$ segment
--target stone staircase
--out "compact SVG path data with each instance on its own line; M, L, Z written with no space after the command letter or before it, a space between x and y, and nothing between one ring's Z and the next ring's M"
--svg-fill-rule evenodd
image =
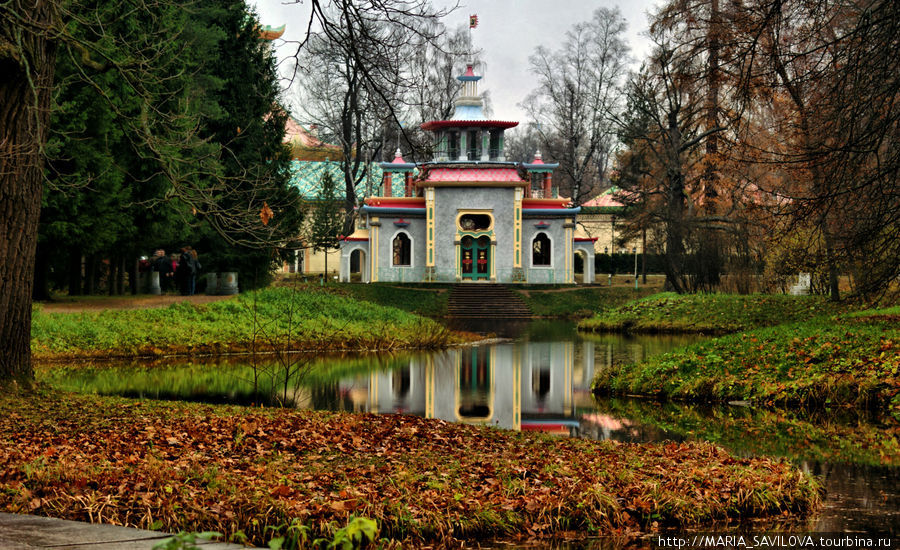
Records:
M450 317L460 319L528 319L532 317L532 313L522 299L515 293L503 285L499 284L477 283L455 284L450 291L448 310Z

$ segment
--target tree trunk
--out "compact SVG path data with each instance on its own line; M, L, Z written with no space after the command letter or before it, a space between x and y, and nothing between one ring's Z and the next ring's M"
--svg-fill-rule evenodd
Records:
M47 140L50 110L51 88L55 63L55 48L42 31L50 26L53 6L50 0L13 0L3 6L3 11L25 19L25 24L5 14L0 20L0 102L0 259L0 280L3 286L0 299L0 379L30 384L33 379L30 348L32 279L42 192L44 158L43 147Z
M126 260L124 255L117 256L117 266L116 289L116 295L124 295L125 291L125 276L127 267L126 266Z
M108 260L107 292L109 296L113 296L117 294L116 283L118 279L118 257L112 255Z
M93 295L97 286L97 263L98 263L96 254L91 254L86 259L85 264L84 287L84 295Z
M68 287L70 296L77 296L82 294L82 267L83 257L80 248L72 248L70 251L70 255L68 265L68 276L69 280Z
M139 260L135 258L130 264L130 267L128 272L129 282L130 291L132 295L137 295L140 291L140 283L141 283L139 267Z

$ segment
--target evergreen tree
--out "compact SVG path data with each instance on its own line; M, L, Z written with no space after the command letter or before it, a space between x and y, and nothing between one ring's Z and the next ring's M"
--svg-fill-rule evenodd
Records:
M328 269L327 265L328 251L339 247L340 242L339 237L343 223L343 215L341 202L337 196L333 177L330 172L326 172L322 179L320 191L314 208L308 233L307 240L314 250L325 252L325 276L327 276Z
M290 186L290 149L283 143L287 114L279 106L279 87L274 58L266 44L258 38L259 24L255 15L243 0L217 0L208 9L209 25L223 29L212 59L228 59L227 63L206 63L205 77L212 83L220 83L211 94L213 105L203 118L203 134L209 141L221 147L221 170L215 190L215 203L220 212L242 207L259 213L266 204L273 212L273 218L264 225L258 218L236 220L199 205L199 218L205 222L197 248L206 252L205 265L215 271L238 271L242 289L263 286L270 281L278 244L284 244L299 233L302 214L297 190ZM260 241L270 244L261 247Z

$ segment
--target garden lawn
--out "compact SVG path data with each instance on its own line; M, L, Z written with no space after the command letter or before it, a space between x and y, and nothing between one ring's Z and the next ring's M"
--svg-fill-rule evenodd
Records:
M598 312L614 308L655 291L649 287L642 287L637 291L629 287L605 287L601 286L585 287L576 287L568 286L558 287L536 286L521 287L517 286L511 288L520 295L534 315L540 317L577 318L590 317Z
M404 285L381 283L372 283L368 284L330 284L326 286L329 292L385 306L395 307L419 315L431 317L440 317L446 315L450 288L447 284L434 286L426 284Z
M785 457L795 462L804 461L900 467L900 422L879 416L870 422L866 414L856 414L852 411L837 410L812 412L737 406L711 409L680 402L659 403L641 399L613 399L599 401L599 412L615 418L655 427L672 437L688 440L704 440L720 445L740 455Z
M407 348L427 349L442 347L459 338L434 321L397 309L319 291L273 288L244 294L235 299L205 304L180 303L164 308L72 313L44 313L36 306L32 321L32 354L37 359L91 357L119 357L285 350L383 350Z
M565 532L571 536L640 533L668 526L709 525L713 521L809 512L820 504L820 490L815 480L784 461L765 458L740 459L711 444L677 443L642 445L554 438L399 415L361 415L139 401L42 391L32 394L0 394L0 510L172 531L216 530L229 537L242 532L251 544L262 545L285 531L289 520L307 526L310 536L322 536L347 523L351 515L377 520L381 537L407 541L405 545L456 538Z
M584 331L595 331L667 333L690 332L710 334L724 334L807 319L818 316L833 314L846 310L847 306L833 303L820 296L704 294L682 295L671 293L661 293L637 300L580 322L577 329Z
M709 340L635 364L618 366L598 373L594 382L595 391L603 393L626 393L666 398L708 401L746 400L769 405L855 406L887 409L894 417L900 414L900 307L812 319Z

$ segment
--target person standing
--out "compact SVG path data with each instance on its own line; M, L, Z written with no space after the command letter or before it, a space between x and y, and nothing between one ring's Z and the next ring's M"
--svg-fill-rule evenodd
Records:
M188 251L191 255L189 267L190 267L190 278L189 289L190 295L194 295L196 291L196 282L202 267L198 259L198 254L196 250L188 246Z
M179 257L175 273L177 283L181 296L188 296L190 293L190 265L192 257L189 251L189 247L186 246L181 248L181 253Z
M152 263L153 270L159 272L159 278L160 292L163 294L167 294L171 287L172 275L172 264L170 260L163 249L157 249L155 253Z

